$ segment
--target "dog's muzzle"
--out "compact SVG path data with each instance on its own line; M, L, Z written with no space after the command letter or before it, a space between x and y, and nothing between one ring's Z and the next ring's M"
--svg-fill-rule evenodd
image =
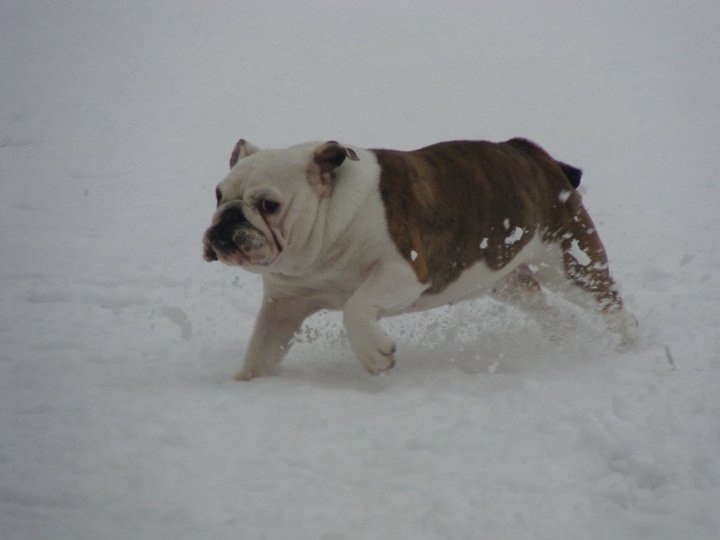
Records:
M207 230L203 239L205 260L210 261L219 260L227 264L241 265L245 264L258 265L264 265L269 263L272 256L272 249L263 233L252 225L246 218L240 208L230 207L221 212L211 227Z

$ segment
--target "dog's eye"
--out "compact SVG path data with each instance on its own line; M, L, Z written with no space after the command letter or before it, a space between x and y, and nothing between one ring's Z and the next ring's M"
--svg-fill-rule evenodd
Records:
M263 214L268 215L275 213L278 209L280 205L277 202L266 199L262 199L258 201L257 206L258 210Z
M218 208L220 204L220 203L222 199L222 195L221 192L219 188L216 188L215 192L217 204Z

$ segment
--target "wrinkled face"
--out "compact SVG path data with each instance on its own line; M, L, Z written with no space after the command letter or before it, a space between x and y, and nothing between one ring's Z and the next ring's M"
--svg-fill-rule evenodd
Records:
M212 224L206 232L204 240L204 258L209 261L218 260L229 265L267 267L282 253L283 244L277 239L269 225L255 227L245 215L251 211L243 201L234 201L221 205L212 220ZM262 200L258 202L257 212L264 221L266 217L270 218L271 214L276 212L277 203Z
M315 225L324 221L318 219L322 200L330 194L334 171L348 155L345 148L334 142L321 144L310 143L281 150L259 150L242 140L236 146L231 158L231 172L216 188L217 209L203 239L205 261L218 260L226 264L241 266L254 272L283 271L291 272L306 268L319 249L321 232L315 231Z
M317 201L306 179L306 165L298 151L285 156L282 151L263 151L241 159L226 178L216 187L217 208L204 239L204 255L206 260L219 260L225 264L242 266L248 269L261 272L275 263L298 237L309 234L302 218L317 212ZM300 230L291 230L297 226Z

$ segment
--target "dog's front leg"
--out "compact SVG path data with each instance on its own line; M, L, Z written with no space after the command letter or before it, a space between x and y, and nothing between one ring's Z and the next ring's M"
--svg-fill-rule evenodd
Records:
M426 286L419 283L411 267L407 263L394 262L377 265L369 276L348 300L343 310L343 321L351 347L368 372L372 374L377 374L390 369L395 365L395 343L382 329L378 322L379 317L386 313L399 312L406 308L421 295Z
M299 328L303 321L313 310L304 300L293 298L278 298L266 296L259 312L246 354L243 368L233 377L239 381L247 381L257 377L271 375L277 364L285 355L290 346L293 335Z

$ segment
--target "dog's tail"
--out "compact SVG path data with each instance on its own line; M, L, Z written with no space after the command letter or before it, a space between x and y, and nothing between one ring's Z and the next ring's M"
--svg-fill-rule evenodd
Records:
M581 179L582 175L582 170L568 164L558 161L556 162L560 167L562 171L569 181L573 188L577 188L580 184Z
M556 162L566 177L573 188L577 188L579 186L582 175L582 170L570 165L554 159L541 147L528 139L520 138L514 138L506 142L516 148L526 153L536 157L540 156L547 158Z

